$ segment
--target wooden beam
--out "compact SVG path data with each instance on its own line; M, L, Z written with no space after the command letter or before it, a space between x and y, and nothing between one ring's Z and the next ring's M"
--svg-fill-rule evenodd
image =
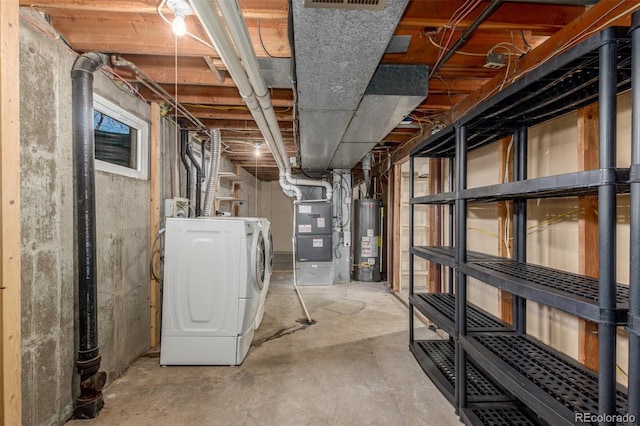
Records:
M553 33L578 17L584 12L584 6L562 6L547 4L534 4L512 3L505 2L479 27L483 29L506 29L529 30L548 34ZM437 28L446 25L452 16L465 2L458 0L431 0L427 1L415 1L409 2L402 19L396 30L397 34L406 31L422 31L426 28ZM480 13L486 6L486 4L474 9L457 27L465 29Z
M131 62L153 81L162 84L175 84L176 78L179 85L185 84L192 85L220 86L235 87L235 83L230 77L227 71L219 69L218 59L212 64L224 78L222 84L211 71L204 59L196 57L179 56L177 60L178 72L176 77L175 66L175 58L171 56L155 55L130 55L122 55L123 58ZM136 76L129 69L116 67L115 70L119 75L126 79L135 80Z
M630 15L629 11L638 6L638 1L626 0L620 2L606 1L601 1L588 9L536 48L520 59L516 67L510 67L510 74L507 79L517 72L520 78L537 66L578 42L587 34L597 28L599 24L606 22L608 26L615 25L630 25ZM496 92L505 78L506 69L503 69L479 89L455 104L447 114L443 114L438 118L445 123L453 123L475 106ZM393 160L398 161L407 157L411 149L423 141L430 134L426 131L425 136L404 145L393 153Z
M598 217L597 213L598 205L598 196L583 196L578 198L579 212L578 216L579 260L579 274L597 278L599 275ZM579 170L589 170L598 168L598 146L599 136L598 103L578 109L578 150ZM580 318L579 323L579 351L578 360L588 367L596 371L598 370L598 327L596 323Z
M60 33L74 50L81 51L98 51L106 53L129 54L139 54L143 52L149 55L162 55L173 56L176 50L173 33L170 25L166 23L157 15L147 15L142 19L134 14L115 13L112 8L110 13L92 16L83 16L74 18L58 16L52 17L52 24ZM211 47L205 45L189 37L182 37L177 40L177 53L182 56L195 56L200 57L209 56L218 57L217 52ZM206 35L200 30L200 25L195 16L187 16L185 20L189 30L207 41Z
M253 120L253 118L247 107L233 106L226 107L223 105L219 105L214 108L208 107L199 107L195 105L191 105L186 108L196 117L202 119L227 120ZM289 108L279 108L275 110L278 121L292 121L293 117L292 112Z
M442 207L438 205L432 205L428 207L429 211L429 227L428 242L430 246L442 246ZM443 192L442 167L442 159L436 158L429 158L429 195ZM438 293L442 292L442 269L441 265L435 262L429 262L428 283L429 292L434 293Z
M505 202L498 202L498 232L499 240L498 255L504 257L513 257L513 201L507 201ZM498 177L500 183L513 181L513 146L510 147L512 139L510 136L499 141L498 145L499 153L499 166ZM499 290L499 308L500 318L509 324L513 324L513 295L503 290Z
M157 13L158 0L66 0L62 2L59 0L37 0L33 1L25 0L20 0L20 6L27 7L33 7L39 9L45 9L49 11L71 9L80 10L86 12L110 12L117 10L124 13L147 14L153 15ZM240 0L241 8L245 17L268 19L287 19L287 13L288 9L286 0L271 1L257 0ZM167 15L171 13L169 9L165 6L164 10Z
M160 259L161 247L157 238L161 223L160 208L162 202L161 185L161 176L162 164L160 143L162 138L162 120L159 103L151 103L150 162L150 249L151 265L152 269L156 274L160 274ZM161 308L160 310L161 299L160 286L159 281L152 276L150 279L150 335L151 339L150 343L151 347L156 347L160 341Z
M176 97L174 85L161 85L163 89L175 97L181 104L188 104L238 106L245 106L245 101L240 95L236 87L223 87L179 85ZM273 106L277 108L287 108L293 106L293 95L291 90L287 89L272 89L270 92ZM149 101L155 101L162 102L164 99L143 86L140 91L143 96Z
M19 6L17 0L1 0L0 5L0 260L0 423L6 425L22 425L21 386L21 254L20 183L20 103L19 90L20 84L19 61Z
M209 56L206 56L203 58L211 72L215 77L217 81L221 84L225 82L226 77L224 73L219 70L215 65L214 62L214 58L213 58Z
M526 55L519 61L517 67L511 67L508 78L516 74L521 77L542 63L578 42L588 34L597 28L599 23L605 23L609 26L616 25L630 25L630 10L638 5L637 1L625 0L620 2L606 1L601 1L587 10L552 36L548 40ZM505 78L506 69L503 69L490 81L477 91L456 105L451 111L451 121L455 121L476 105L496 92ZM612 19L621 14L620 18Z

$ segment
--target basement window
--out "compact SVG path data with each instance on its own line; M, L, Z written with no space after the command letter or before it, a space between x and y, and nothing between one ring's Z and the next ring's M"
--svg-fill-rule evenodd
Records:
M149 127L148 123L112 102L94 93L94 108L95 164L96 170L144 180L148 179L149 155Z

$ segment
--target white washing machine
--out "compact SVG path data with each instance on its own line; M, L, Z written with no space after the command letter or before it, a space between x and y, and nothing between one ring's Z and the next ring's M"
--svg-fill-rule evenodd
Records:
M165 245L165 263L163 289L162 333L160 365L238 365L242 363L249 349L255 332L254 325L266 273L265 266L265 242L259 220L252 218L168 218L166 222Z
M263 288L260 297L258 310L254 324L254 328L257 329L260 325L264 316L266 299L270 284L270 280L273 269L274 254L273 237L270 227L270 221L265 218L259 218L259 219L265 242L265 277L263 281Z

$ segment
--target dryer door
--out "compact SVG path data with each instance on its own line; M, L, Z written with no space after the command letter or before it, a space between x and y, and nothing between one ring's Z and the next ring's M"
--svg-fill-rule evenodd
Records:
M265 268L266 266L266 257L265 242L261 231L258 236L255 250L256 272L256 282L259 289L262 290L264 283L265 276L266 272Z

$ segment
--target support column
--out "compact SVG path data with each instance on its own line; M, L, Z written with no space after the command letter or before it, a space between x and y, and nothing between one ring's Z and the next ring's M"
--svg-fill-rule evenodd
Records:
M429 205L429 228L428 245L433 246L442 246L442 207L439 205ZM439 158L431 158L429 161L429 194L442 193L442 160ZM429 262L428 275L428 284L429 292L434 293L438 293L442 292L442 269L441 265L435 262Z
M597 278L599 274L598 265L598 200L597 196L583 196L578 198L579 212L578 220L579 228L579 274L587 276ZM578 109L578 158L580 171L598 169L598 103ZM579 351L578 360L586 366L596 371L598 370L598 324L581 318L579 318Z
M628 409L629 415L635 417L634 425L640 424L640 366L637 361L640 356L640 74L638 70L640 66L640 12L634 12L632 16L632 95L631 184L630 269L630 279L629 323L628 327L629 335L629 372L628 391L629 405Z
M527 201L523 199L514 201L514 260L524 263L527 259L526 250L527 224ZM514 137L514 181L526 180L527 176L528 135L528 130L525 126L515 130ZM526 333L526 299L518 296L513 297L514 317L514 326L517 331L521 333Z
M415 161L414 157L410 157L409 164L410 164L409 177L409 248L411 249L414 244L414 206L412 202L414 194L414 168ZM414 257L413 253L409 252L409 295L413 295L414 291ZM410 342L414 342L414 309L413 304L409 303L409 328Z
M617 44L613 41L609 41L599 48L599 137L599 165L606 184L598 187L599 243L599 297L601 316L599 327L599 414L603 416L615 414L616 366L616 329L615 322L616 292L616 273L615 268L616 246L616 191L613 173L616 157L616 128ZM610 422L602 422L599 424L610 424Z
M153 269L156 273L160 273L160 260L161 246L156 239L160 228L161 217L160 216L160 206L162 202L161 185L161 174L162 162L161 153L162 123L160 108L159 103L153 102L151 106L150 158L150 248L151 264ZM160 341L160 286L157 280L151 277L150 282L150 319L151 323L150 342L151 347L156 347ZM158 256L155 256L154 248L158 250Z
M498 231L499 239L498 256L509 258L513 256L513 201L502 201L498 203ZM508 137L499 141L499 183L513 182L513 137ZM514 321L513 316L513 295L505 290L499 289L499 302L500 318L506 322L513 325Z
M0 5L0 189L0 381L0 424L11 425L18 425L22 423L21 389L21 304L20 183L20 133L19 60L19 2L15 0L1 0Z
M466 189L467 183L467 127L463 125L456 129L456 177L457 181L456 210L456 263L459 267L456 271L456 329L458 338L467 335L467 276L461 270L459 266L467 262L467 200L460 198L460 191ZM456 341L456 394L458 402L455 409L459 410L466 407L467 403L466 378L466 354L463 348Z

